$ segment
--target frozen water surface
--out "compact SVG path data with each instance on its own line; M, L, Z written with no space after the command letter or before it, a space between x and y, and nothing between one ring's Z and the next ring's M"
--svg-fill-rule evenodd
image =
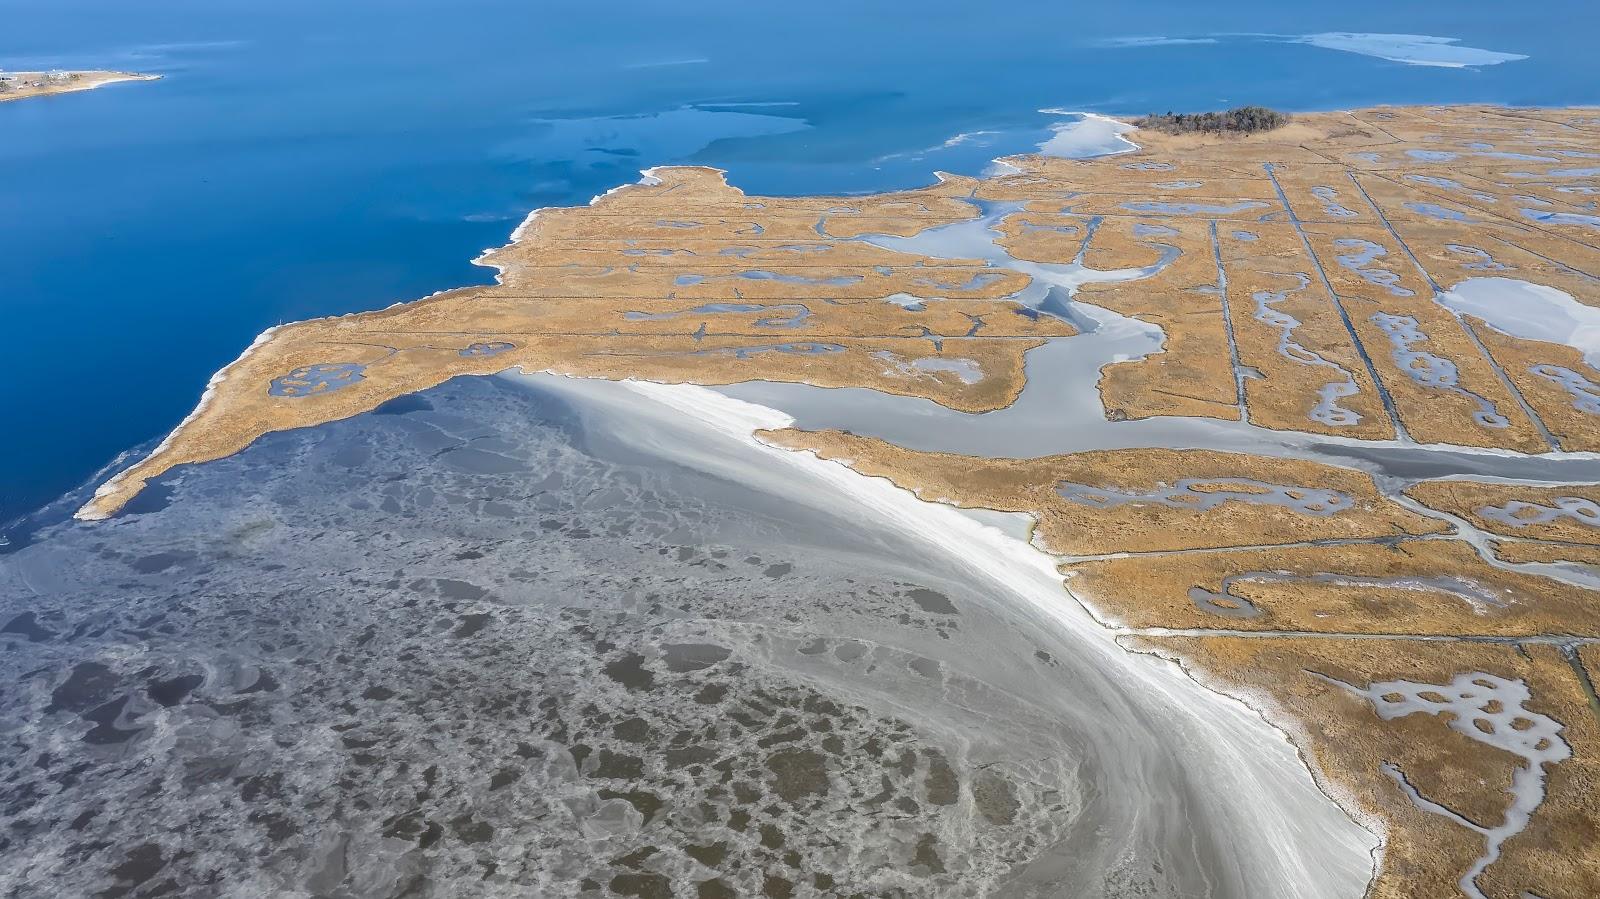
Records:
M460 350L459 355L466 357L471 357L475 356L482 357L494 356L515 349L515 344L504 341L489 341L487 342L475 342Z
M1137 144L1122 136L1135 129L1129 124L1106 116L1090 113L1075 113L1064 110L1043 110L1047 112L1075 116L1075 120L1051 126L1051 136L1039 145L1039 153L1046 156L1066 158L1082 158L1126 153L1138 149Z
M1459 190L1464 187L1461 183L1452 179L1436 176L1409 174L1405 176L1407 180L1431 186L1452 190Z
M365 363L318 363L297 368L269 382L268 393L273 396L286 397L304 397L332 392L364 380Z
M1311 190L1312 195L1321 202L1324 214L1337 218L1352 218L1357 217L1358 213L1344 206L1338 202L1338 193L1335 189L1324 186L1314 186Z
M1476 247L1458 244L1447 244L1446 249L1453 253L1468 257L1473 261L1462 264L1463 269L1477 271L1503 271L1509 267L1497 261L1486 251Z
M1415 383L1425 388L1453 393L1473 401L1476 407L1473 416L1474 421L1484 427L1502 429L1509 426L1509 422L1489 400L1460 386L1458 368L1453 361L1418 347L1430 342L1415 317L1388 313L1376 313L1370 318L1390 340L1392 356L1397 367Z
M1502 506L1485 506L1476 510L1478 514L1515 528L1568 520L1591 527L1600 528L1600 504L1582 497L1557 497L1550 506L1522 501L1512 501Z
M1504 52L1459 45L1457 38L1406 34L1327 32L1301 36L1298 41L1319 47L1360 54L1412 65L1453 68L1495 65L1529 58L1524 54Z
M1307 415L1311 420L1334 426L1349 426L1359 423L1361 416L1352 410L1339 405L1339 400L1355 395L1360 391L1351 372L1295 341L1293 331L1303 323L1275 306L1292 294L1305 290L1310 284L1310 277L1303 273L1278 276L1297 280L1297 285L1277 291L1256 291L1251 295L1256 308L1252 314L1254 319L1278 331L1277 353L1301 365L1331 369L1339 378L1323 384L1319 389L1319 401Z
M1479 318L1495 330L1516 338L1562 344L1580 351L1588 364L1600 370L1600 309L1583 303L1559 289L1516 279L1490 277L1468 279L1437 295L1435 299L1453 311Z
M1394 297L1413 297L1415 292L1400 285L1400 277L1397 273L1372 265L1375 261L1388 255L1388 249L1369 240L1347 238L1334 240L1335 249L1342 250L1336 257L1341 266L1355 273L1369 283L1383 288Z
M1553 383L1571 395L1574 408L1580 411L1600 416L1600 385L1586 376L1566 367L1550 364L1536 364L1529 369L1532 373Z
M1529 220L1545 224L1582 225L1600 230L1600 215L1549 211L1537 209L1523 208L1520 213Z
M904 376L913 377L946 373L953 375L964 384L976 384L984 377L981 366L977 361L967 358L925 357L906 360L889 351L878 351L873 354L874 357L889 364L888 371Z
M1407 201L1403 205L1408 209L1428 217L1448 221L1459 221L1463 222L1474 221L1464 211L1431 203Z
M1570 758L1573 751L1561 735L1562 723L1524 707L1532 697L1525 682L1480 672L1458 674L1449 684L1437 685L1400 681L1374 682L1364 689L1333 681L1370 701L1379 717L1388 720L1419 714L1439 717L1451 730L1476 742L1520 758L1523 764L1513 772L1507 809L1500 824L1487 827L1421 795L1398 766L1385 762L1384 771L1401 786L1416 806L1484 836L1485 850L1458 882L1463 893L1473 899L1486 899L1476 880L1499 856L1504 841L1521 832L1545 797L1545 766Z
M1507 601L1493 590L1471 579L1451 576L1425 577L1414 576L1388 577L1358 576L1323 572L1303 574L1281 571L1247 571L1223 577L1220 593L1197 587L1191 588L1187 596L1200 610L1227 617L1250 618L1257 617L1265 611L1255 602L1235 592L1233 587L1240 584L1311 584L1410 591L1437 595L1460 602L1472 610L1479 612L1505 607Z
M54 524L0 558L0 674L11 687L1 709L0 799L27 804L28 840L0 844L0 878L8 895L126 894L142 875L196 896L225 881L241 895L578 895L586 879L626 890L688 893L713 874L746 896L818 872L851 891L937 896L1090 892L1109 875L1157 885L1163 893L1245 897L1303 892L1316 899L1362 895L1372 840L1320 794L1286 740L1241 706L1205 691L1170 665L1122 651L1069 599L1048 561L1007 532L822 461L757 445L749 431L784 419L702 390L542 377L458 379L376 413L264 438L239 455L165 475L156 501L107 525Z

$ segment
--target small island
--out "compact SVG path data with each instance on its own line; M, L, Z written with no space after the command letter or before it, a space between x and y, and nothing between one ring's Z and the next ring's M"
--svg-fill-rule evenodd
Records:
M47 71L0 71L0 102L88 90L112 83L128 81L150 81L160 79L160 75L99 70Z

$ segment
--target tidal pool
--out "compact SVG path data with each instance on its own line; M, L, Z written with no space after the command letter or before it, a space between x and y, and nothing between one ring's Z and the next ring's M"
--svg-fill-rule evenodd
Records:
M1315 517L1325 517L1349 508L1354 502L1349 495L1334 490L1274 484L1247 478L1213 478L1209 479L1181 479L1174 484L1143 492L1122 490L1099 486L1064 482L1055 487L1057 494L1073 503L1104 508L1131 505L1153 504L1176 508L1210 510L1229 502L1257 505L1272 505Z
M1571 225L1584 225L1600 230L1600 215L1562 212L1554 212L1537 209L1524 208L1519 211L1527 219L1544 224Z
M1435 296L1435 300L1453 311L1480 319L1495 330L1516 338L1562 344L1578 350L1588 364L1600 370L1600 309L1581 302L1562 290L1517 279L1497 277L1470 278Z
M1591 527L1600 528L1600 504L1582 497L1557 497L1550 506L1524 501L1512 501L1502 506L1479 507L1476 511L1479 515L1516 528L1549 523L1566 519Z
M297 368L269 382L268 391L269 395L281 397L304 397L332 392L364 380L365 363L318 363Z
M1135 212L1177 215L1231 215L1257 208L1267 208L1269 204L1259 201L1247 200L1225 205L1199 203L1129 202L1121 204L1122 208Z
M1234 592L1236 584L1311 584L1366 588L1379 588L1436 594L1460 601L1476 612L1505 607L1507 601L1493 590L1471 579L1453 576L1361 576L1322 572L1304 574L1282 571L1249 571L1225 576L1219 593L1196 587L1189 590L1189 598L1201 610L1229 617L1257 617L1265 611L1256 603Z
M515 344L503 341L491 341L489 342L475 342L460 350L459 355L466 357L485 357L498 355L511 350L515 348Z
M760 316L753 322L756 327L781 328L792 328L801 326L812 314L806 305L794 303L778 304L724 303L707 303L679 312L649 313L630 311L624 313L625 320L673 320L687 315L760 312L773 314Z
M693 352L685 355L731 355L741 360L768 353L810 355L827 354L844 352L846 348L838 344L806 341L788 343L730 347L717 347Z
M1465 256L1473 260L1462 265L1464 269L1476 271L1501 271L1506 270L1508 266L1495 260L1488 252L1476 247L1458 244L1446 244L1446 249L1454 253Z
M933 375L941 372L953 375L964 384L975 384L981 381L984 376L981 366L976 360L964 358L928 357L906 360L888 351L879 351L872 354L876 358L890 364L889 371L905 376Z
M941 291L969 291L981 289L1004 279L1004 274L989 272L981 272L971 275L966 281L944 281L934 278L925 277L915 279L913 283L920 287Z
M1534 155L1514 152L1504 152L1495 151L1491 152L1480 152L1473 154L1481 157L1525 161L1548 162L1553 163L1559 161L1555 157Z
M1347 251L1336 255L1337 260L1342 267L1354 272L1369 283L1383 288L1393 296L1402 297L1414 296L1415 292L1400 285L1400 275L1389 270L1372 266L1373 262L1388 255L1388 250L1379 244L1367 240L1346 238L1334 240L1335 249Z
M1464 186L1459 182L1448 178L1416 174L1409 174L1404 177L1410 181L1450 190L1461 190Z
M1523 830L1545 797L1545 766L1571 758L1572 749L1562 736L1562 722L1525 708L1532 696L1525 682L1482 672L1459 673L1450 683L1439 685L1401 681L1374 682L1364 689L1326 678L1371 702L1376 713L1385 721L1420 713L1440 717L1451 730L1471 740L1521 758L1524 766L1516 770L1506 791L1512 798L1499 824L1487 825L1467 818L1441 804L1425 798L1411 785L1400 767L1385 762L1381 769L1394 780L1419 809L1445 818L1484 837L1485 850L1458 882L1463 893L1472 899L1486 899L1476 880L1499 856L1503 842Z
M1405 151L1407 156L1421 161L1434 162L1447 162L1456 159L1459 154L1454 152L1417 149L1409 149Z
M1302 324L1299 320L1275 307L1293 293L1297 293L1309 286L1310 278L1304 273L1282 276L1298 279L1298 285L1277 291L1256 291L1251 295L1256 307L1252 318L1278 331L1277 352L1282 356L1301 365L1329 368L1343 378L1325 383L1318 389L1319 401L1307 414L1311 420L1333 426L1351 426L1360 422L1361 416L1352 410L1338 404L1340 400L1358 394L1359 388L1352 373L1344 367L1330 361L1294 340L1294 330Z
M1530 367L1530 372L1554 383L1569 394L1573 400L1573 405L1577 410L1591 414L1600 415L1600 385L1581 374L1566 367L1549 364L1539 364Z
M1416 347L1429 341L1415 317L1379 312L1370 318L1390 340L1392 356L1397 367L1416 384L1425 388L1450 392L1472 400L1477 407L1473 414L1473 420L1481 426L1500 429L1509 427L1509 420L1499 412L1489 400L1460 386L1458 369L1453 361Z
M1311 190L1312 195L1321 202L1324 213L1336 218L1351 218L1358 217L1358 213L1338 203L1338 194L1335 189L1324 186L1314 186Z

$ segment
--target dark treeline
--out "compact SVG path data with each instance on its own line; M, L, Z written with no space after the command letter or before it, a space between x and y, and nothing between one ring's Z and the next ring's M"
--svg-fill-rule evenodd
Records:
M1289 115L1261 106L1244 106L1221 112L1152 114L1134 122L1138 127L1156 130L1172 134L1195 133L1256 133L1280 127L1289 121Z

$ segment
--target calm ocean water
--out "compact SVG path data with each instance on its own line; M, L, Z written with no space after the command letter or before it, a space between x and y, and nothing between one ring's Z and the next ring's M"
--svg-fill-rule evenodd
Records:
M467 262L537 206L580 203L656 164L694 162L728 167L734 182L754 192L861 191L926 184L934 168L977 173L992 156L1036 146L1053 107L1123 113L1261 103L1302 110L1379 103L1487 101L1526 104L1600 103L1600 60L1589 45L1600 28L1600 9L1590 0L1561 0L1527 16L1498 2L1456 2L1443 11L1361 0L1314 9L1283 3L1089 5L1066 3L753 3L383 2L237 4L196 2L9 4L0 33L0 68L93 67L162 72L166 80L0 107L0 348L10 373L0 384L0 525L74 487L121 452L163 434L191 408L211 373L236 356L261 329L281 321L367 309L491 276ZM1330 49L1297 38L1325 32L1381 32L1459 38L1460 46L1526 56L1505 61L1405 41L1321 40L1359 50ZM1419 53L1432 62L1475 62L1464 68L1398 62Z

